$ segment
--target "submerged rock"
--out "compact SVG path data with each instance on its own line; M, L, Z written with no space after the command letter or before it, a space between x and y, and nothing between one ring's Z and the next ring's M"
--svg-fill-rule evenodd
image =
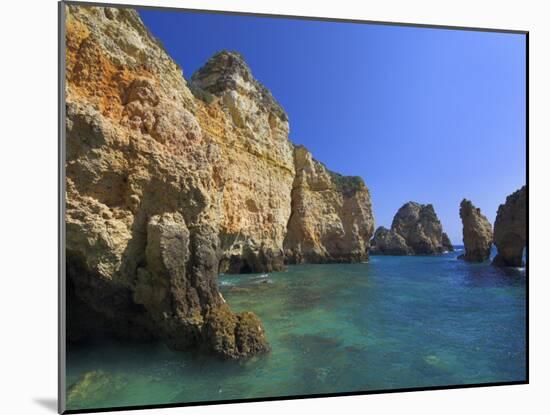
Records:
M329 170L321 163L314 159L309 151L304 146L295 146L294 157L296 174L292 190L292 212L288 223L286 236L284 242L286 261L290 263L305 263L355 262L368 260L368 245L374 229L374 222L369 191L361 178L353 176L342 176Z
M424 205L414 202L408 202L400 208L394 217L390 231L384 227L378 228L371 243L371 253L385 255L421 255L442 253L446 251L453 251L454 249L447 235L443 231L442 226L431 204Z
M522 188L507 197L505 203L499 206L494 226L494 242L497 248L497 254L493 261L493 265L518 267L523 265L523 252L527 242L527 187L523 186Z
M121 376L110 374L101 370L86 372L84 375L67 389L67 394L66 399L68 409L74 409L92 407L97 403L113 398L124 389L126 385Z
M483 262L489 258L493 237L492 226L486 217L481 213L480 209L474 206L470 200L463 199L460 205L460 215L463 226L463 238L465 253L458 258L473 262Z

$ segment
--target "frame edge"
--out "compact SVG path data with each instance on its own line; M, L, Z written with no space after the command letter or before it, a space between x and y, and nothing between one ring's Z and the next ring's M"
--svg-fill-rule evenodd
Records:
M66 410L66 307L65 300L66 296L65 273L65 197L65 127L65 119L66 115L65 104L65 30L66 4L63 0L58 3L58 413L63 414Z

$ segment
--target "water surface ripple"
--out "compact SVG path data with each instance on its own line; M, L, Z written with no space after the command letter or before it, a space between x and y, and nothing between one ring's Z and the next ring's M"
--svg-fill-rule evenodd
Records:
M520 381L525 379L525 298L525 269L499 269L485 264L470 264L456 260L457 252L436 256L396 257L372 257L369 263L289 266L288 271L266 275L220 275L220 289L234 311L251 310L258 314L264 323L272 349L272 353L243 362L230 362L191 353L173 352L161 344L130 344L100 343L91 347L71 349L68 356L68 386L88 371L99 370L105 372L113 384L105 392L100 388L88 397L71 403L73 408L137 405L375 390L493 382Z

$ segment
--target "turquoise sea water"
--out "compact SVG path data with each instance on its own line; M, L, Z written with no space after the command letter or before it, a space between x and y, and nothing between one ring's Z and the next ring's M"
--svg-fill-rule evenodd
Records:
M526 376L525 353L526 285L524 269L499 269L486 264L469 264L455 259L461 251L435 256L371 257L370 263L290 266L288 271L263 275L220 275L220 287L225 298L235 311L250 310L258 314L264 323L272 349L271 353L245 362L232 362L195 354L171 351L161 344L134 344L100 343L90 347L71 349L68 354L68 386L77 381L87 372L99 370L106 381L70 403L70 409L82 408L173 403L374 390L495 382L522 381Z

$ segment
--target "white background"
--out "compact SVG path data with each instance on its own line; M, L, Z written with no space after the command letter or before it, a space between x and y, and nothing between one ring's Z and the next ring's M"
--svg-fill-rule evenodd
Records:
M1 360L0 413L51 414L55 412L57 383L57 164L57 5L55 0L2 1L0 65L0 152L1 156L0 275ZM531 385L304 400L144 411L139 413L148 414L159 413L216 414L223 410L225 414L278 414L282 412L321 413L372 413L473 414L485 412L507 414L548 412L550 395L549 368L549 324L550 282L544 264L550 253L546 246L548 232L549 128L550 109L548 105L549 49L550 15L544 7L546 1L470 0L380 0L372 3L357 0L317 1L292 0L248 1L134 0L141 4L373 20L530 30L530 215L531 381Z

